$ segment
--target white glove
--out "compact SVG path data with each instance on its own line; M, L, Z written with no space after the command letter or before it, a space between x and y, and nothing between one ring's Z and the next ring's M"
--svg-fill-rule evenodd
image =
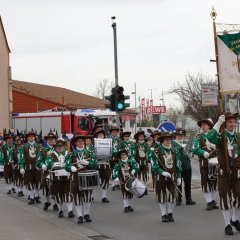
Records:
M181 184L181 178L177 178L177 186L180 186Z
M23 168L21 169L20 170L21 175L24 175L25 171Z
M114 181L116 185L118 185L120 181L119 178L115 178Z
M83 165L87 165L85 166L89 165L89 162L86 160L80 160L79 163Z
M215 124L213 128L218 132L219 132L221 126L225 121L225 115L221 115L218 120L216 124Z
M47 167L44 163L42 166L42 170L45 171L47 170Z
M203 157L204 155L205 160L206 159L209 157L209 153L206 151L205 151Z
M73 166L71 166L71 172L77 172L77 168Z
M162 172L162 176L171 178L171 174L168 172L164 172L166 171Z
M135 170L134 169L131 171L131 175L134 175L135 174Z

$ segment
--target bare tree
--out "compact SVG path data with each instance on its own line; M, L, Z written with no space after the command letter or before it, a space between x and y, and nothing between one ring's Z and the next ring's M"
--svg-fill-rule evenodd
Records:
M102 79L104 80L100 80L96 87L97 87L97 96L102 99L104 99L104 96L108 94L108 92L114 85L113 81L109 81L108 79Z
M182 104L184 108L184 114L189 116L193 119L195 120L199 120L205 118L212 118L213 122L217 121L219 114L218 108L217 106L213 106L205 107L207 106L202 106L202 100L201 87L202 83L211 83L215 82L212 77L202 73L198 73L196 76L191 75L189 72L185 77L185 82L183 83L178 82L173 88L172 91L176 93L179 97Z

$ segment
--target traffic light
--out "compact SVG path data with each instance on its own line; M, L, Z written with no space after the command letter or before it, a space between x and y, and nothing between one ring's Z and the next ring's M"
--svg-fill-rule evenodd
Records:
M122 111L126 109L126 107L130 107L130 104L129 103L125 103L125 100L127 100L131 97L129 96L125 96L124 93L124 88L120 86L116 86L115 89L115 108L117 112L118 112Z
M116 111L115 95L115 88L112 88L111 94L112 93L110 96L105 96L105 100L107 100L110 102L105 104L105 108L110 109L113 111Z

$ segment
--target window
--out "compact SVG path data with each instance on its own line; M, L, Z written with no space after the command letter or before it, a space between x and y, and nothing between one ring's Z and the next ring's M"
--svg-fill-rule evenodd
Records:
M88 118L83 117L79 117L78 122L78 128L82 129L83 130L88 130Z

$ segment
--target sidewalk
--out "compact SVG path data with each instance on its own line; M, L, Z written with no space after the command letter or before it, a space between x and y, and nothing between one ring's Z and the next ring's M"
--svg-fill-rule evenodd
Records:
M100 239L100 234L96 232L81 226L66 219L58 219L55 215L51 213L45 212L41 209L37 207L28 205L24 202L14 198L0 192L0 239L3 240L81 240Z

